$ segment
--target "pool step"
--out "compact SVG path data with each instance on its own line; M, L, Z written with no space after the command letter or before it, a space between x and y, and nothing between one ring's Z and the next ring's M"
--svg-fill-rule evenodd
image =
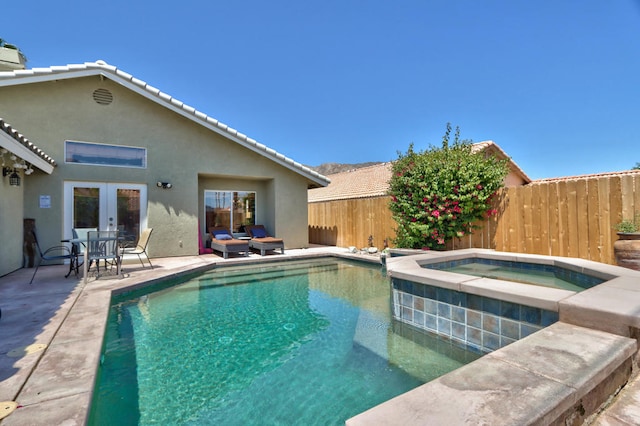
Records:
M291 277L330 271L337 271L340 267L337 262L328 262L319 265L315 264L304 263L293 265L277 265L261 268L257 274L255 266L250 270L244 268L239 270L222 268L214 270L205 274L197 280L200 283L199 288L208 287L214 287L226 285L243 284L267 281L277 279L282 279Z

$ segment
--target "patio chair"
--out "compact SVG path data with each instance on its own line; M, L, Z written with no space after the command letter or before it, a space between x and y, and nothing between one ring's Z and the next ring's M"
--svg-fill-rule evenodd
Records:
M97 228L73 228L72 230L73 240L77 240L80 242L72 242L72 253L74 253L76 257L76 263L75 267L78 268L84 263L79 261L79 257L84 257L84 250L88 236L88 232L93 231L97 231Z
M141 257L144 254L152 270L153 266L151 262L147 253L147 248L153 228L145 228L141 233L138 239L138 241L135 247L125 247L122 254L136 254L138 257L143 267L146 267Z
M85 248L84 275L84 282L86 283L88 279L89 268L95 260L96 268L96 277L100 277L100 260L105 260L105 269L108 264L116 266L116 273L119 277L121 273L121 258L118 235L118 231L89 231Z
M37 264L30 282L31 285L39 267L43 261L58 261L67 259L71 262L74 256L71 251L70 248L64 245L59 245L51 247L47 249L43 252L40 246L36 235L35 228L32 230L32 234L40 259ZM68 277L72 270L71 268L65 277Z
M209 231L211 235L211 247L214 251L218 251L222 253L224 259L227 259L229 253L239 253L244 252L245 256L248 256L249 250L249 245L248 241L234 238L232 233L226 227L210 227Z
M251 238L249 242L249 246L254 249L259 250L261 256L264 256L267 250L268 251L279 249L282 255L284 252L284 242L282 239L273 237L269 235L263 225L253 225L244 227L246 231Z

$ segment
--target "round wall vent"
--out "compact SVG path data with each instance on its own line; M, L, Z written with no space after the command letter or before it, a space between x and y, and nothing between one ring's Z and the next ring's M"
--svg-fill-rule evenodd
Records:
M97 89L93 92L93 98L95 102L101 105L108 105L112 103L113 101L113 95L108 89L101 88Z

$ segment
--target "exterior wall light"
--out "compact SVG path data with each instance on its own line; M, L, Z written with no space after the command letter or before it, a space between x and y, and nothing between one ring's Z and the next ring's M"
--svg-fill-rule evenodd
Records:
M168 189L172 188L172 184L168 182L162 182L158 181L156 185L157 185L158 188Z
M20 183L21 179L15 169L12 174L9 177L10 185L13 186L20 186Z
M20 183L21 179L16 170L17 169L12 169L8 167L3 167L2 170L3 177L9 176L9 182L11 186L20 186Z
M0 151L0 157L2 160L2 176L4 177L9 176L9 182L11 186L20 186L21 178L18 172L20 169L24 169L25 175L31 175L34 171L30 164L27 164L23 158L20 163L18 157L14 154L10 154L10 159L13 163L12 165L6 166L4 155L10 152L3 148Z

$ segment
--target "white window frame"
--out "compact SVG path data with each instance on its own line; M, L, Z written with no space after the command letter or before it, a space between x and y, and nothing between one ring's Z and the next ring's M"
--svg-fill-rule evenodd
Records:
M77 164L99 166L147 169L147 149L143 147L128 146L70 140L66 140L64 146L64 154L65 164ZM71 146L78 148L94 158L100 159L104 161L74 161L73 158L74 151ZM122 164L117 162L118 159L130 159L140 161L141 165L127 164ZM126 153L136 153L140 154L131 156L123 155Z

